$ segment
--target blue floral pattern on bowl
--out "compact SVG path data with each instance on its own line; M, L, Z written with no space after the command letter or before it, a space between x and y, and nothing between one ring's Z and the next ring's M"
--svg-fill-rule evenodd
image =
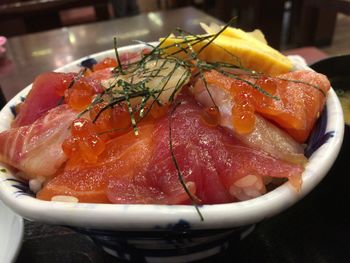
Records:
M313 130L308 140L307 146L304 151L306 157L308 158L320 147L325 143L326 143L328 139L334 136L334 131L330 131L326 132L327 120L327 107L325 107Z
M238 242L254 229L254 225L229 229L211 230L192 230L189 223L184 220L180 220L177 224L171 224L165 229L156 227L153 231L108 231L77 228L72 228L75 230L90 237L96 244L108 253L120 259L135 262L165 262L169 261L174 262L192 261L201 259L223 252Z

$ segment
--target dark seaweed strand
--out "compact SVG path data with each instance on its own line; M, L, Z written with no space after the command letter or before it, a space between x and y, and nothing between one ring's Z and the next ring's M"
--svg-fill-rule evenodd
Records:
M215 69L215 70L224 75L228 77L230 77L238 80L243 82L247 84L253 88L257 90L266 96L272 98L276 100L280 100L280 98L271 94L259 86L254 83L247 80L241 78L236 75L229 72L223 70Z
M163 84L160 90L156 88L152 91L145 87L145 83L147 80L138 83L132 84L134 83L129 83L123 80L118 80L118 86L121 86L123 89L123 91L116 91L124 96L117 97L118 101L124 100L127 104L129 113L131 118L131 123L135 133L135 135L138 135L137 123L143 119L148 113L152 107L154 103L161 104L159 97L164 90L171 77L174 73L181 65L175 63L173 68L171 72L167 75L162 77L163 79L159 85ZM148 90L148 92L140 94L142 96L134 96L137 97L142 97L140 108L140 119L136 121L133 109L130 102L131 88L135 84L134 91L139 87L139 92L144 92L142 91ZM176 92L183 84L186 80L186 78L190 73L186 70L182 76L181 76L176 85L174 91L171 95L170 98L174 97L174 92ZM110 107L113 107L115 104L115 100L111 102L113 105L110 104L101 109L92 122L95 122L99 116L104 111ZM154 98L149 108L144 115L144 107L146 103L151 97ZM164 61L156 74L157 75L162 68L164 68L168 60L164 60ZM154 75L150 77L155 77ZM115 130L112 129L111 132ZM141 83L141 85L138 84Z
M143 97L142 98L140 105L139 116L142 118L144 116L144 112L146 104L150 98L151 96L152 95L147 95Z
M219 68L223 67L230 68L234 68L242 70L250 73L251 76L259 76L262 74L244 67L243 66L239 57L233 54L225 48L213 42L225 29L231 25L232 25L234 19L236 19L237 18L232 18L229 23L224 26L221 30L214 35L212 35L208 38L211 38L210 42L212 42L210 44L214 45L223 50L233 58L237 61L238 65L231 64L223 62L205 62L205 64L214 65L219 67ZM182 30L184 32L190 35L191 36L193 36L190 32ZM201 52L207 45L208 47L209 41L206 46L202 47ZM197 55L200 53L199 51Z
M191 39L187 38L186 40L182 38L182 40L181 42L177 42L168 46L162 48L166 49L174 46L178 46L177 47L181 44L181 45L185 44L188 46L184 47L186 48L180 49L170 54L169 56L174 56L177 54L182 52L187 53L187 51L185 50L189 49L188 43L189 44L192 46L192 47L202 42L207 39L209 39L213 37L212 35L201 37L202 36L197 36L190 34L189 36L193 38L194 39ZM183 30L178 28L177 30Z
M140 106L140 114L141 120L145 117L147 116L155 102L157 102L160 106L161 104L160 100L159 102L159 97L164 90L166 85L170 79L171 77L170 73L168 76L163 76L162 79L159 84L161 84L166 77L168 77L167 81L165 83L158 93L156 97L154 92L153 92L146 96L142 97L142 100ZM146 80L153 78L157 76L162 69L164 69L165 66L167 62L168 61L164 60L161 65L157 70L153 70L152 69L151 75L147 78L146 76L145 83L149 82ZM151 103L150 107L149 108L144 115L144 108L147 102L151 97L154 99ZM154 91L158 91L155 87ZM154 74L152 74L153 71L156 73ZM176 69L171 72L173 73ZM144 87L145 88L146 88L145 84ZM158 63L158 62L159 61L155 62Z
M214 70L219 69L224 71L233 76L248 76L255 79L265 76L271 77L271 76L258 72L247 69L241 67L236 65L230 64L223 62L206 62L205 66L207 70ZM243 71L243 73L234 73L224 70L226 69L237 69Z
M193 39L189 39L185 37L184 41L180 43L175 43L166 47L160 47L169 36L169 35L156 47L149 53L145 55L141 61L136 62L133 66L127 65L128 66L126 71L130 71L131 73L138 74L139 69L145 68L145 64L149 61L158 60L167 48L171 46L177 46L180 52L185 52L185 54L190 54L190 58L195 59L201 74L201 78L204 82L205 86L208 91L208 86L203 73L204 70L208 70L208 64L198 59L197 54L194 52L192 47L193 43L199 43L204 40L210 38L210 41L205 46L207 46L229 26L231 22L224 27L215 35L213 35L202 37L192 35ZM136 86L128 90L128 95L122 94L116 98L112 96L111 97L110 103L99 112L96 117L100 116L101 113L108 108L134 97L142 97L142 102L141 106L145 106L147 101L151 98L156 99L152 103L150 108L149 108L144 116L146 116L155 102L159 104L161 101L157 100L163 90L160 90L152 92L148 89L144 90L145 86L141 85ZM262 89L255 84L226 72L221 69L222 66L229 66L223 63L222 65L217 63L215 64L210 64L211 69L215 69L220 72L245 82L255 88L267 95L266 91ZM180 64L190 70L193 65L192 65L186 61L168 55L165 59L174 60L178 64ZM119 55L117 50L116 39L115 42L115 47L117 59L120 61ZM121 70L121 63L119 63L119 74L126 74L126 72ZM178 87L169 99L172 101L179 88ZM182 48L181 44L187 43L187 48ZM157 74L151 74L149 78L154 78ZM173 71L168 76L170 80L170 76L175 72ZM143 76L147 81L148 76ZM154 71L159 73L161 69ZM213 102L216 107L214 100L211 96ZM180 33L184 31L178 30ZM204 46L200 49L203 50ZM180 86L179 82L177 86ZM181 84L183 84L182 80Z
M200 67L201 63L196 53L193 49L193 47L189 44L188 44L190 52L190 57L196 61L196 64L199 70L200 77L204 83L206 90L212 102L216 109L217 110L219 110L218 106L216 104L210 91L208 87L208 84L204 76L202 67ZM186 40L186 36L184 36L182 31L179 31L180 35L181 33Z
M193 205L194 205L197 212L199 216L201 221L204 221L203 215L200 211L197 203L201 202L200 201L197 197L190 192L186 185L185 180L182 174L178 163L175 156L173 148L172 135L172 116L176 109L181 103L182 102L178 102L174 107L170 114L169 119L169 149L171 154L172 160L177 171L178 178L187 195L188 195L191 200Z
M105 93L105 91L101 92L103 93L97 95L93 100L86 108L86 109L79 113L77 117L78 118L79 118L85 114L86 113L90 111L95 105L104 101L102 98L102 97Z
M169 102L173 102L174 100L174 98L176 94L181 88L184 84L187 78L190 77L191 74L189 70L186 70L184 74L180 77L176 85L174 90L170 96L168 100Z
M147 59L153 56L155 52L157 52L162 44L168 39L171 34L170 32L155 48L154 46L150 53L146 54L142 59L140 62L141 63L142 63Z
M71 89L76 82L77 81L84 75L87 69L88 68L85 68L81 69L76 77L73 77L72 81L69 84L67 88L67 89ZM57 105L58 106L60 105L64 102L65 96L61 96L61 97Z
M120 59L118 50L117 45L117 39L118 38L114 37L114 46L115 54L118 64L117 69L118 67L119 71L123 74L123 71L121 61Z
M327 95L319 86L299 80L285 79L287 78L274 77L274 78L279 80L292 82L306 85L314 88L320 91L325 98Z
M209 39L213 37L213 35L203 36L198 36L190 34L189 35L194 39L190 39L184 40L183 38L181 42L177 42L173 44L168 45L164 47L162 47L159 49L165 50L175 46L178 47L179 47L180 44L186 44L191 43L191 46L194 46L202 42L207 39ZM184 52L186 53L187 48L188 50L188 45L187 47L178 50L170 54L168 54L163 58L172 57L179 53ZM179 29L180 28L176 29L179 30ZM182 30L181 28L180 30ZM183 32L185 32L184 30Z
M165 42L165 40L170 36L167 36L167 37L163 39L161 43L155 48L154 52L150 53L143 61L140 62L144 62L147 58L150 61L154 60L157 61L160 59L164 59L168 61L172 61L183 66L188 68L190 65L190 64L183 60L176 57L165 54L164 50L171 47L176 46L179 48L177 43L172 44L164 47L160 47L161 44ZM180 50L181 53L184 50Z
M259 76L263 75L259 73L243 67L238 57L234 55L226 49L223 47L214 43L211 43L222 49L227 53L232 56L237 60L240 65L239 64L239 69L246 71L251 73L251 76ZM316 85L302 81L296 80L287 79L278 77L274 77L270 76L269 77L281 80L294 82L297 83L304 84L312 87L318 90L326 97L326 93L319 87ZM280 99L278 98L267 94L267 92L255 85L251 86L253 87L259 90L259 91L263 91L264 94L275 99ZM241 79L237 78L239 80L243 81L247 83L247 82ZM225 29L228 27L226 24ZM221 30L219 31L223 32L223 30ZM221 63L219 64L223 64L225 63ZM214 40L213 38L212 42ZM198 54L200 53L199 51ZM227 65L226 63L226 65L225 68Z
M184 73L181 76L177 82L174 89L172 93L169 97L168 102L172 102L175 96L175 95L184 84L184 83L186 80L190 75L190 68L185 66L182 62L177 59L170 59L174 62L175 64L173 69L167 77L168 78L167 82L169 81L171 77L179 67L184 67L185 69ZM161 91L161 92L164 90L165 86L164 86ZM157 98L159 97L161 93L159 93ZM165 61L167 61L171 60L169 59L167 60L165 59ZM185 75L185 79L184 77Z
M152 92L148 89L144 89L146 88L144 84L147 80L147 77L146 80L141 81L135 84L131 84L121 79L112 85L108 88L108 92L114 92L113 89L117 85L123 88L123 92L115 91L122 96L114 97L112 95L110 103L101 109L95 117L92 123L95 123L98 118L103 112L109 108L111 108L115 105L124 101L127 103L128 111L130 115L132 125L134 129L135 134L138 134L137 124L132 106L130 100L132 98L141 97L146 105L147 99L145 102L145 97L148 98L152 96L154 92ZM159 72L166 62L166 60L157 71ZM138 67L134 71L138 75ZM125 74L125 71L121 71L120 74ZM134 90L129 89L132 86L134 86ZM91 104L86 111L91 109ZM135 75L130 76L133 78ZM118 54L118 51L115 52Z
M190 72L188 69L184 71L184 72L179 79L176 84L174 89L172 93L169 97L168 102L172 102L174 99L175 95L184 84L187 78L188 77L190 76ZM153 96L154 100L152 101L150 106L145 115L146 116L150 111L154 103L157 102L160 106L161 104L159 101L159 97L163 91L166 85L163 86L163 87L157 95L158 96L154 96L154 93ZM169 74L170 76L168 79L169 82L170 78L174 73L177 69L178 67L183 66L176 63L175 63L173 71ZM142 115L141 117L143 117Z
M231 77L246 83L255 89L256 89L265 95L274 99L279 100L279 98L267 92L263 89L257 85L249 81L243 79L232 73L229 73L223 70L222 71L222 67L226 67L230 65L234 68L237 68L242 70L247 71L253 76L260 75L260 74L250 70L242 67L240 61L237 56L233 55L232 53L225 49L221 47L225 51L236 59L239 64L239 66L232 65L227 63L219 63L221 62L211 63L203 62L198 58L198 54L206 47L211 43L217 45L213 41L229 26L232 24L235 18L232 18L229 23L224 26L219 32L212 36L209 42L204 46L196 53L193 49L191 43L185 35L184 36L185 31L181 29L177 29L181 36L184 41L180 43L176 43L181 52L189 53L180 46L185 42L188 47L187 47L190 51L190 57L196 61L197 67L199 70L200 76L211 99L215 107L218 108L208 88L208 84L205 78L203 73L203 69L208 70L212 69L217 71L226 76ZM193 34L189 36L194 37ZM216 46L220 47L219 45ZM207 66L210 65L210 67Z
M116 98L111 102L104 107L98 112L93 120L93 123L95 123L99 117L103 112L109 108L111 108L116 105L126 101L126 99L125 94L124 96L120 96ZM128 96L129 99L146 96L151 93L150 92L149 90L144 90L136 92L133 93L129 93Z
M205 63L209 64L215 64L219 65L223 67L234 68L238 68L244 71L246 71L252 74L258 74L258 73L247 68L243 67L243 66L239 57L233 54L225 48L213 42L214 38L218 37L223 31L224 30L219 30L222 32L219 32L214 35L207 36L209 37L207 38L212 38L211 43L213 45L214 45L223 50L233 58L237 61L238 65L229 64L224 62L214 62L216 63L208 62ZM193 35L187 31L182 30L184 31L183 32L188 34L193 37ZM199 42L200 42L206 39L201 39ZM227 28L226 26L225 30ZM192 46L194 46L193 43Z
M173 70L168 74L167 79L165 83L161 89L158 93L157 96L153 97L154 99L151 103L150 107L147 110L144 116L145 117L147 116L155 102L158 102L159 104L159 98L161 94L164 90L172 75L174 74L178 67L182 66L175 63ZM174 96L174 91L169 98ZM176 85L174 90L178 90L178 88ZM179 83L178 81L177 84Z
M138 129L136 123L133 107L132 107L129 95L129 90L127 86L125 85L121 85L123 89L125 96L125 100L127 105L128 111L130 115L132 127L133 127L134 133L137 136L139 134ZM121 82L124 84L125 84L125 82ZM131 83L132 85L132 82Z
M227 26L215 34L213 35L209 35L208 39L212 38L210 44L213 45L214 45L223 50L228 54L234 59L236 60L238 64L238 68L242 70L248 71L248 72L252 73L252 70L243 67L242 62L239 58L239 57L233 54L225 48L219 45L214 42L215 38L216 38L229 26ZM183 30L183 32L187 34L192 35L190 32ZM226 65L231 65L231 67L236 65L234 65L226 63ZM206 47L202 47L203 49ZM229 27L231 25L230 23ZM221 63L224 64L224 62ZM198 54L200 53L199 51ZM194 46L193 44L192 46Z
M257 72L256 72L244 67L243 66L239 57L233 54L225 48L213 42L220 34L230 26L233 24L234 20L238 19L236 18L238 17L233 17L222 29L215 34L213 36L208 43L199 50L198 54L210 44L212 44L223 50L232 57L236 60L239 65L238 66L239 69L250 72L252 74L257 74ZM191 33L184 31L185 32L191 35ZM229 65L231 64L226 64Z
M198 55L199 54L208 46L221 34L224 30L233 24L234 20L238 19L236 17L232 17L234 18L231 18L229 22L223 27L222 28L222 29L215 34L214 37L209 40L208 43L207 43L198 51Z
M112 88L116 86L116 83L115 83L95 96L92 102L87 106L85 110L80 113L79 116L81 116L92 109L96 104L104 102L103 96L105 95L109 95L109 94L112 89Z
M171 77L179 67L183 66L187 70L189 68L180 60L176 58L172 58L170 59L163 59L161 66L154 70L148 71L151 73L149 76L145 76L141 71L140 77L145 78L144 82L147 83L149 79L158 77L163 78L158 85L164 83L161 89L158 89L159 86L152 89L157 92L151 92L149 97L145 98L141 101L140 112L140 117L141 117L140 121L145 117L146 117L152 108L155 102L159 105L163 105L159 99L159 97L164 90ZM142 68L146 71L145 64L154 60L157 64L160 57L157 50L154 54L154 56L148 56L148 60L143 61L138 69ZM184 83L186 79L183 78L184 74L183 74L178 81L175 87L173 92L169 98L169 101L171 101L175 94L181 87ZM159 76L161 70L166 69L167 63L171 61L174 62L174 66L170 73L165 76ZM151 97L154 99L151 103L150 107L147 110L144 114L144 107L147 101ZM185 70L186 76L189 76L189 71ZM139 72L135 71L136 75ZM164 82L165 79L165 83Z

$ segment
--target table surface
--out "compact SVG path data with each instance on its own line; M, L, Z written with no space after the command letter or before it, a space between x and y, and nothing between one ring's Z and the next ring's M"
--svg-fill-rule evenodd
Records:
M177 27L180 27L192 33L203 33L198 22L219 22L218 20L192 7L159 12L153 12L136 16L77 26L69 27L65 27L60 29L10 38L7 44L7 53L5 59L0 59L0 84L6 99L10 99L27 85L31 83L36 76L41 73L47 71L51 71L57 68L84 56L113 48L113 36L117 37L119 46L134 44L135 40L148 41L154 41L165 36Z
M216 261L224 262L350 262L350 218L345 211L350 200L350 196L346 182L350 180L344 177L346 159L350 150L343 146L341 154L329 174L314 191L297 204L278 215L257 225L254 231L236 246L213 258L201 262L209 262ZM112 36L117 36L120 45L133 44L132 40L152 41L166 35L173 29L178 26L194 33L202 32L198 22L220 22L213 18L193 8L182 8L182 9L145 14L116 20L66 28L12 38L8 40L7 56L0 60L0 84L7 100L11 98L24 87L33 81L34 77L44 71L50 71L83 56L113 48ZM53 226L25 221L25 232L23 244L16 262L20 263L29 262L39 263L50 262L118 262L114 258L99 250L88 237L77 233L65 227ZM348 143L346 137L344 146Z

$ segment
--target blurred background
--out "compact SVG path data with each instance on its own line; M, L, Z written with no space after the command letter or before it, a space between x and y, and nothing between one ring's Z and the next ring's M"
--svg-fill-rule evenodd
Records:
M0 35L10 37L62 27L82 24L105 20L116 19L122 17L187 6L193 6L225 22L232 17L237 17L236 26L246 30L252 30L259 27L265 34L267 39L272 46L281 50L306 46L315 46L320 48L329 55L350 53L350 0L344 0L215 0L79 0L0 0Z

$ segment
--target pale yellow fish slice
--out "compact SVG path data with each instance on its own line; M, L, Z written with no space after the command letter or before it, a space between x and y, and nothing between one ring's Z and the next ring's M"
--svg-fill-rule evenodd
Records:
M246 32L240 29L236 28L229 27L221 33L224 35L235 38L245 39L249 41L253 41L255 42L257 40L267 45L268 44L263 33L258 29L253 30L255 31L250 32ZM209 26L206 24L201 22L200 25L205 32L209 34L215 34L219 32L222 28L222 27L215 23L211 23Z

